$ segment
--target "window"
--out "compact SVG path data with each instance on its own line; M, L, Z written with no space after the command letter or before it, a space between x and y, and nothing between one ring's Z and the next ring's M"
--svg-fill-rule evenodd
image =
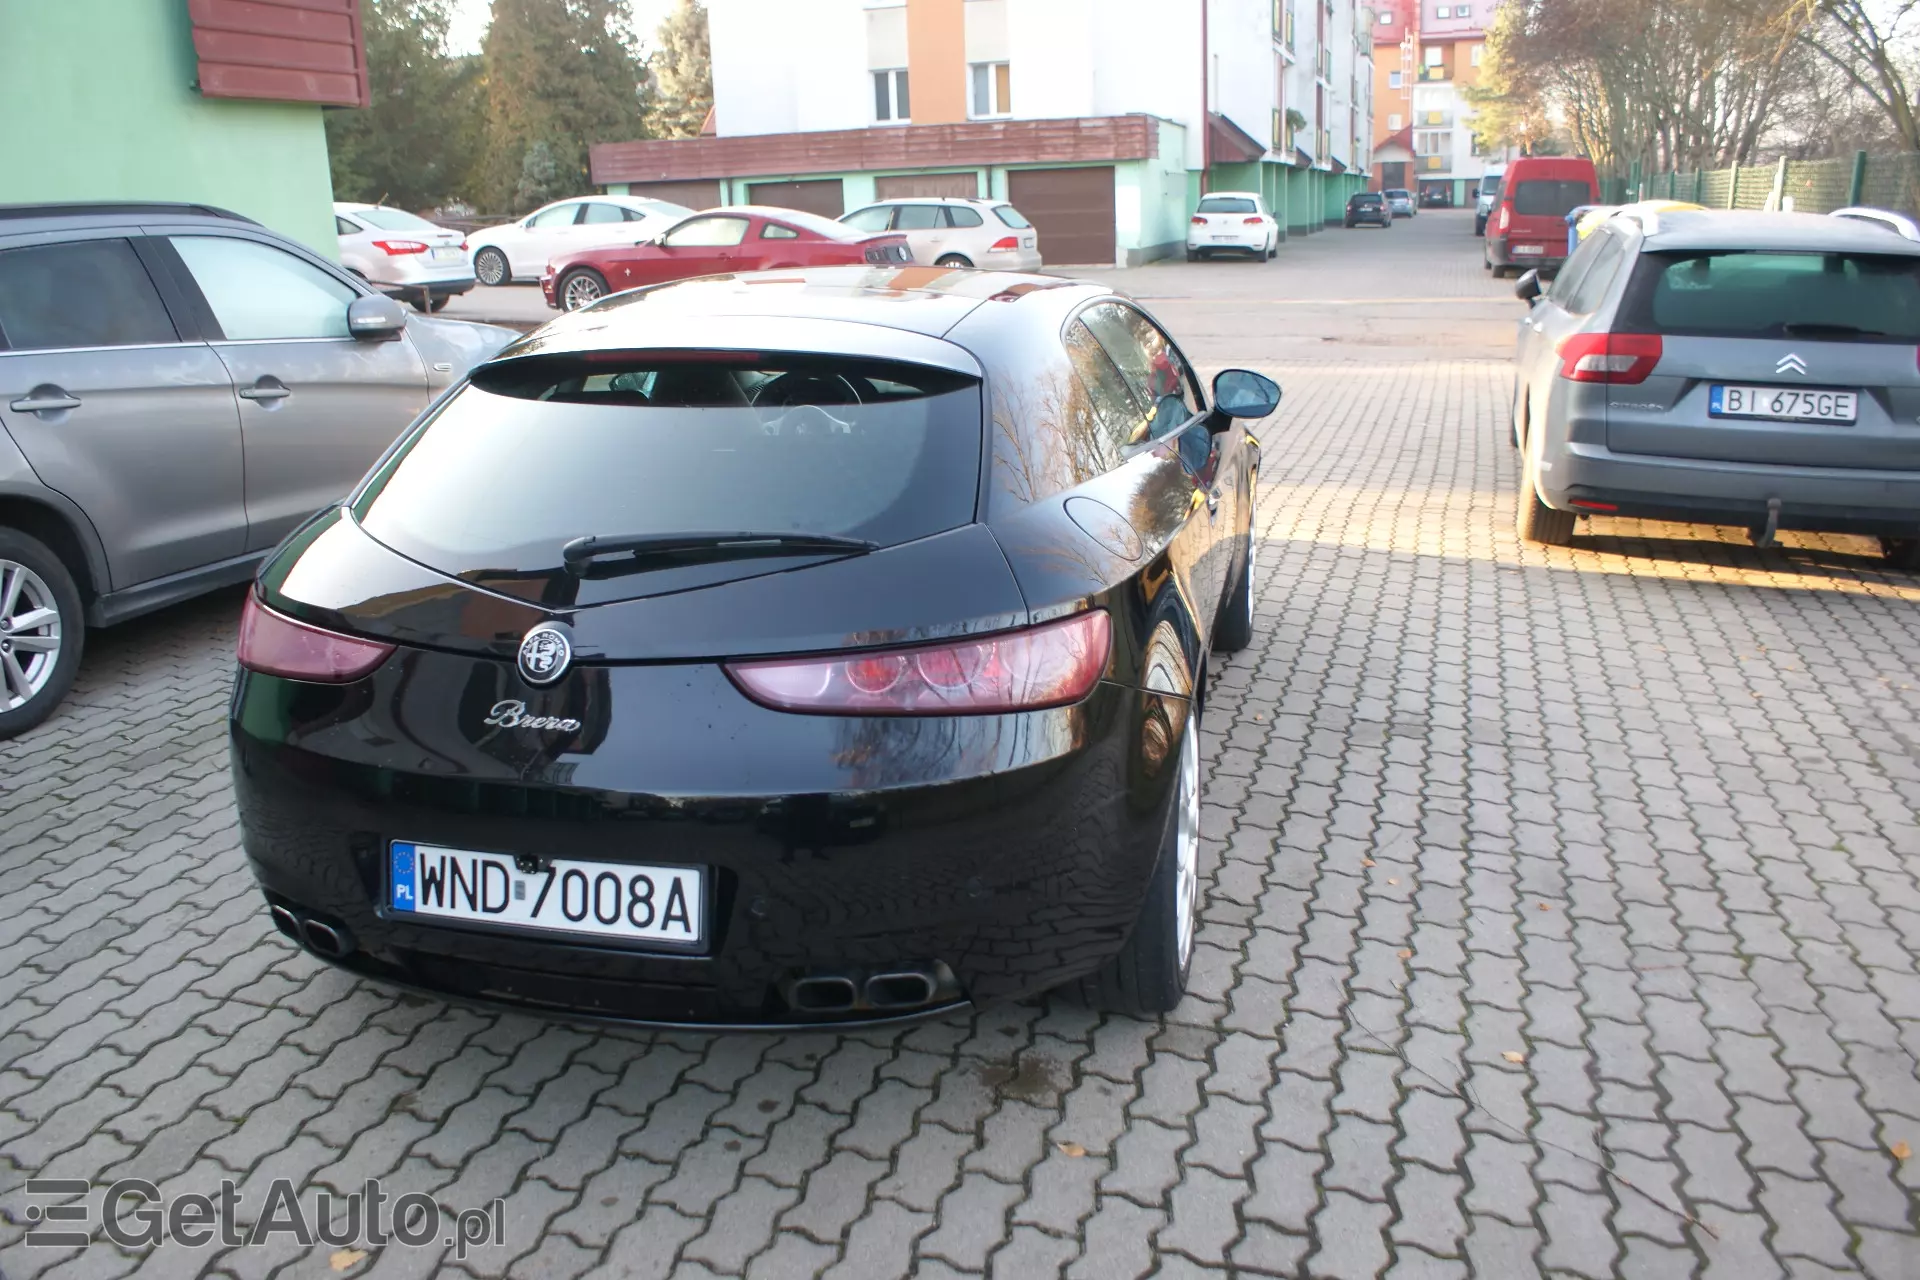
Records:
M1601 251L1602 244L1614 237L1605 233L1596 233L1578 245L1552 281L1547 291L1547 297L1562 308L1570 309L1569 302Z
M888 230L894 206L890 205L876 205L864 208L844 216L840 221L859 230L874 232Z
M972 114L975 118L1010 114L1010 100L1010 67L1007 62L972 64Z
M1482 65L1485 49L1484 44L1474 44L1469 47L1469 55L1470 65L1477 68Z
M1100 303L1086 309L1081 318L1119 369L1139 404L1146 406L1147 434L1154 439L1164 438L1186 424L1198 413L1199 395L1190 369L1166 335L1138 312L1116 303Z
M1115 364L1081 320L1070 324L1063 340L1079 386L1067 407L1069 446L1076 454L1074 473L1086 478L1120 466L1128 447L1147 439L1149 421Z
M1393 24L1394 20L1394 13L1390 10L1383 10L1378 15L1378 24L1384 26Z
M1793 338L1909 345L1920 339L1920 261L1910 257L1839 253L1704 251L1641 254L1622 309L1622 331L1750 338Z
M797 239L799 234L795 229L776 223L768 222L763 224L761 239Z
M581 224L615 224L625 221L625 210L618 206L600 202L589 202L584 207L584 211L579 220Z
M336 215L336 235L357 235L362 229L358 225Z
M173 343L179 338L151 278L127 239L102 239L0 251L0 345L15 350L125 346Z
M170 241L204 295L226 340L297 340L348 337L347 308L357 295L354 290L318 267L276 247L251 240L211 236L175 236Z
M1401 89L1404 83L1403 76L1403 72L1396 70L1389 72L1389 89Z
M434 231L442 229L428 220L403 210L381 206L359 211L356 215L359 219L378 229L396 231Z
M946 207L948 225L958 228L975 228L983 225L983 219L977 210L967 206L951 205Z
M908 82L908 73L906 69L890 69L873 72L875 112L875 120L881 122L907 122L910 118Z
M1416 130L1414 150L1417 156L1439 156L1449 154L1451 150L1450 132L1442 131Z
M964 525L974 519L981 455L981 390L977 380L936 368L834 357L752 355L684 362L637 352L628 360L539 356L482 370L388 460L362 497L356 514L373 535L402 553L450 573L486 567L531 574L559 570L561 546L584 531L630 533L755 529L849 535L891 546ZM718 567L626 560L617 573L582 582L579 604L667 590L681 573L712 574ZM474 504L474 492L505 475L512 475L512 501ZM768 561L742 562L746 573L761 573Z
M1388 124L1390 131L1398 132L1403 126L1403 117L1397 113L1390 113L1388 117Z
M1446 19L1451 17L1453 12L1449 6L1438 6L1435 11L1435 17L1438 19Z
M1429 68L1437 68L1444 65L1444 46L1428 46L1423 49L1423 64Z
M1032 224L1011 205L996 205L992 210L998 220L1008 227L1018 229L1025 229L1030 228Z
M1195 212L1203 214L1248 214L1257 213L1258 209L1253 198L1212 196L1201 199Z
M579 212L579 205L574 202L568 202L537 212L528 219L526 226L530 229L549 230L573 224Z
M1608 233L1597 233L1595 238L1602 242L1592 260L1590 268L1583 276L1563 305L1571 312L1578 315L1588 315L1598 309L1611 287L1625 254L1624 246L1619 237Z
M903 231L928 230L942 226L941 206L926 204L902 204L897 207L892 229Z
M749 223L745 218L733 216L696 217L682 223L667 234L663 241L665 245L676 247L709 247L739 245L744 239Z
M1592 201L1592 191L1588 182L1581 180L1536 180L1518 182L1512 193L1513 212L1517 215L1562 218L1575 208Z

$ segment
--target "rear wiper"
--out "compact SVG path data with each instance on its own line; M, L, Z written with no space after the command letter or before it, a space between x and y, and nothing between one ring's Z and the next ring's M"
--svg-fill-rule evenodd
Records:
M637 558L687 555L699 558L735 558L765 555L822 553L861 554L878 549L879 544L863 539L827 534L737 531L733 532L687 532L606 536L588 535L571 540L562 546L562 559L569 571L580 574L598 557L627 554Z
M1782 332L1787 336L1800 337L1832 336L1837 337L1885 337L1890 335L1884 331L1869 329L1843 324L1812 322L1788 322L1781 325Z

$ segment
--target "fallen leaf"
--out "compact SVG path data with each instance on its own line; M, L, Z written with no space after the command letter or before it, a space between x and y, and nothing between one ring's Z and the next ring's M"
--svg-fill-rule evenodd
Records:
M1542 903L1538 904L1538 909L1542 911L1550 911L1553 909L1550 903Z
M1903 1162L1910 1158L1912 1153L1910 1145L1905 1141L1896 1141L1889 1149L1891 1154L1898 1160Z
M1409 959L1413 954L1412 949L1401 949L1396 953L1399 958L1404 959Z
M1398 878L1392 877L1388 877L1387 883L1391 886L1395 886L1399 883Z
M1363 866L1367 867L1371 867L1375 865L1374 859L1363 859Z
M357 1249L346 1248L334 1251L330 1256L329 1263L332 1270L336 1272L342 1272L351 1268L365 1259L367 1255L365 1251Z
M1515 1051L1506 1051L1501 1055L1505 1060L1511 1063L1523 1063L1526 1059L1526 1054Z
M1086 1149L1080 1144L1071 1141L1057 1143L1057 1148L1068 1157L1077 1159L1086 1156Z

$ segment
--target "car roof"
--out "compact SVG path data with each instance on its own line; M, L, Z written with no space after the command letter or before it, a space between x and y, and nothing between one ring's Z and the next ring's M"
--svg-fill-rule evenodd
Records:
M1808 213L1704 210L1615 215L1639 222L1644 232L1643 249L1652 251L1708 249L1853 252L1920 256L1920 243L1906 240L1875 224Z
M973 312L986 305L1058 310L1061 322L1081 301L1113 295L1105 285L1044 275L916 266L881 268L851 265L704 277L615 294L591 306L565 314L502 353L501 357L652 346L703 346L705 330L729 334L749 329L743 320L783 321L782 329L809 322L883 329L940 339Z
M1229 190L1216 190L1202 193L1201 199L1220 197L1226 197L1256 199L1261 198L1260 192Z
M128 220L163 219L170 221L206 220L260 226L255 220L223 208L207 204L158 201L0 204L0 229L10 233L73 227L124 225Z
M860 208L887 205L915 203L922 204L946 204L988 206L1008 204L1007 200L972 197L932 196L902 196L875 199Z
M721 215L725 214L763 217L809 230L833 239L850 242L866 239L876 234L850 228L840 222L806 211L782 207L740 204L722 206L697 212L694 216Z

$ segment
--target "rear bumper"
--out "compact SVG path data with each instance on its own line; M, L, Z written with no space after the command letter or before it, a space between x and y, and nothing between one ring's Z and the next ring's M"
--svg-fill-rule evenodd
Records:
M1265 250L1268 240L1268 232L1263 229L1249 228L1243 232L1235 232L1224 237L1211 233L1201 237L1188 236L1187 247L1190 251L1222 251L1261 252Z
M1093 971L1122 946L1139 911L1169 815L1178 750L1150 769L1140 744L1182 731L1186 703L1105 683L1078 707L977 720L962 734L933 721L825 721L850 758L872 756L873 788L835 791L730 790L728 784L768 771L717 756L710 793L616 792L579 785L590 769L608 772L605 756L487 783L466 770L425 772L417 749L388 768L297 745L307 735L283 730L320 688L244 674L237 685L230 748L245 850L270 904L338 931L347 949L322 957L365 976L454 996L636 1022L682 1025L839 1025L926 1015L1025 996ZM677 954L422 922L385 910L387 849L396 838L492 852L709 868L708 934L703 955ZM913 964L951 975L925 1007L804 1012L789 999L794 979L811 975L870 975Z
M1905 535L1920 532L1920 473L1746 464L1617 453L1597 444L1570 444L1540 478L1544 499L1552 508L1662 520L1753 526L1766 521L1769 499L1780 499L1779 528ZM1576 505L1576 500L1613 506L1617 511L1596 511Z
M1542 251L1537 254L1513 252L1516 247L1510 237L1489 234L1486 239L1488 260L1496 267L1520 266L1547 269L1557 269L1564 264L1568 256L1565 240L1558 242L1523 241L1523 245L1537 245Z
M462 295L472 290L476 283L472 274L463 277L407 283L387 281L373 282L374 288L391 296L409 300L419 298L424 294L433 297L446 297Z
M1036 248L1032 250L994 251L990 250L983 252L975 265L987 269L1023 272L1039 271L1042 266L1042 256Z

